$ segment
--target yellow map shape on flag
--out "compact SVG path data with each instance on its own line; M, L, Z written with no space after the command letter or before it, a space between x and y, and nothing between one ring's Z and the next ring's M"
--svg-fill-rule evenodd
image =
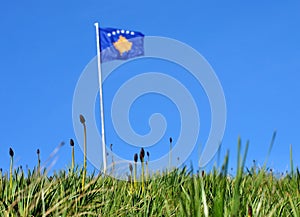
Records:
M132 47L132 42L130 42L124 37L120 35L118 41L117 41L113 43L114 47L118 50L121 56L122 56L123 53L126 52L130 51Z

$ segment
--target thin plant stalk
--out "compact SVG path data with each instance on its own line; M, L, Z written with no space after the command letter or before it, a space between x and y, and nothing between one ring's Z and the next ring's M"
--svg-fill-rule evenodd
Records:
M75 154L74 147L74 143L73 139L70 139L70 145L72 148L72 162L71 171L73 172L74 171L75 163Z
M40 161L41 163L40 158L40 151L41 150L37 149L38 161L37 172L39 176L40 174Z
M86 126L84 123L84 172L82 182L82 188L84 188L85 179L86 175L87 163L86 157L87 155L87 141L86 130Z
M72 147L72 171L74 171L75 163L75 154L74 147Z
M137 184L137 163L134 163L134 185L136 188Z
M10 192L12 192L13 177L13 159L14 153L12 149L12 148L9 149L10 161L10 183L9 181Z
M146 183L148 180L149 172L148 165L148 161L146 161L146 176L145 174Z
M132 181L133 173L133 168L131 163L129 163L130 176L130 180L128 181L130 181L131 191L132 193L133 187L133 179Z
M144 162L142 162L142 176L141 174L142 188L144 192L144 187L145 189L144 184Z
M137 152L134 156L134 186L136 189L137 183L137 167L138 155Z
M12 191L13 177L13 157L11 157L10 162L10 193Z
M144 192L144 187L145 189L144 184L144 162L145 152L143 148L142 148L140 152L140 158L142 169L141 179L142 185L142 189Z
M147 150L147 155L146 170L146 181L148 181L148 176L150 179L149 168L149 162L150 158L150 154Z
M87 138L86 127L85 120L83 116L84 115L80 115L80 121L82 124L84 128L84 162L83 169L82 184L82 190L84 190L85 183L86 171L87 164L86 160L87 152Z
M169 171L171 171L172 161L172 137L170 137L169 142L170 140L169 151Z

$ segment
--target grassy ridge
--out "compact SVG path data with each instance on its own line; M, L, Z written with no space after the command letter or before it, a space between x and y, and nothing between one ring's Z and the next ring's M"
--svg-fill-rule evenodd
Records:
M77 169L66 171L62 170L50 177L42 174L46 173L37 169L26 171L26 177L22 168L14 170L12 176L12 186L10 186L9 174L0 174L0 210L1 216L129 216L296 216L300 216L300 197L299 193L300 185L300 174L297 168L293 174L287 174L281 177L277 177L264 169L250 168L247 173L243 173L243 159L238 167L238 173L234 178L227 175L228 155L221 170L215 169L208 174L201 171L198 175L186 169L178 169L164 175L158 175L153 179L148 180L144 185L140 182L134 184L130 182L121 181L102 175L86 175L84 187L82 185L82 177L85 173L83 169Z
M140 157L142 172L140 179L136 176L138 155L134 154L134 167L129 163L130 176L129 181L121 181L104 174L86 174L86 153L83 168L75 167L74 152L74 140L69 140L72 148L72 166L68 171L62 170L49 177L45 168L41 172L39 150L37 150L38 163L32 172L29 168L26 172L20 167L13 169L13 161L14 153L11 148L9 152L11 165L9 173L0 173L0 216L7 216L134 216L212 216L216 217L227 216L237 217L242 216L292 216L296 217L300 216L300 173L298 169L294 170L292 156L292 147L290 152L291 173L281 177L273 175L272 171L266 169L266 161L263 167L259 169L254 166L245 172L244 168L248 147L247 142L244 153L241 157L241 142L239 138L238 145L237 175L233 177L228 175L228 152L224 160L223 166L219 169L214 168L211 172L207 173L203 171L195 174L192 169L184 168L166 172L162 174L157 174L149 180L147 163L151 163L148 152L146 152L148 159L146 163L146 174L144 178L144 165L145 151L141 148ZM274 133L269 150L269 154L273 146L276 133ZM62 143L53 151L54 155L63 144ZM80 120L84 125L84 118ZM142 182L136 182L138 178Z

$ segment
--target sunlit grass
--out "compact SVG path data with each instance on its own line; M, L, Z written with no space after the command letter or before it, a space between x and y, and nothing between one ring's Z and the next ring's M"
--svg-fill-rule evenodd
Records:
M143 175L139 177L136 175L138 156L134 154L134 165L129 164L128 169L130 176L129 181L121 181L102 174L86 174L85 168L72 165L70 170L62 170L49 176L46 170L40 171L39 160L37 167L32 170L28 169L24 171L22 167L11 169L10 174L0 171L0 216L7 216L218 216L300 216L300 174L298 168L294 168L293 172L275 176L271 170L267 170L265 166L258 168L254 165L245 172L244 166L248 147L248 142L244 147L245 152L241 156L242 144L239 138L238 145L238 157L236 175L228 174L228 165L229 153L227 153L221 168L213 168L209 173L201 170L197 173L190 168L177 169L145 179ZM13 153L11 152L7 159L12 161ZM145 157L145 153L141 153L142 159Z

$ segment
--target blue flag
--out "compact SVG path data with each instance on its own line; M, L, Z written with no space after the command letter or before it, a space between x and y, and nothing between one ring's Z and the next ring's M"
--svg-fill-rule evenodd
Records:
M101 58L102 62L105 62L113 60L124 60L135 57L144 55L144 35L140 32L121 29L109 28L99 28L100 36L100 44Z

